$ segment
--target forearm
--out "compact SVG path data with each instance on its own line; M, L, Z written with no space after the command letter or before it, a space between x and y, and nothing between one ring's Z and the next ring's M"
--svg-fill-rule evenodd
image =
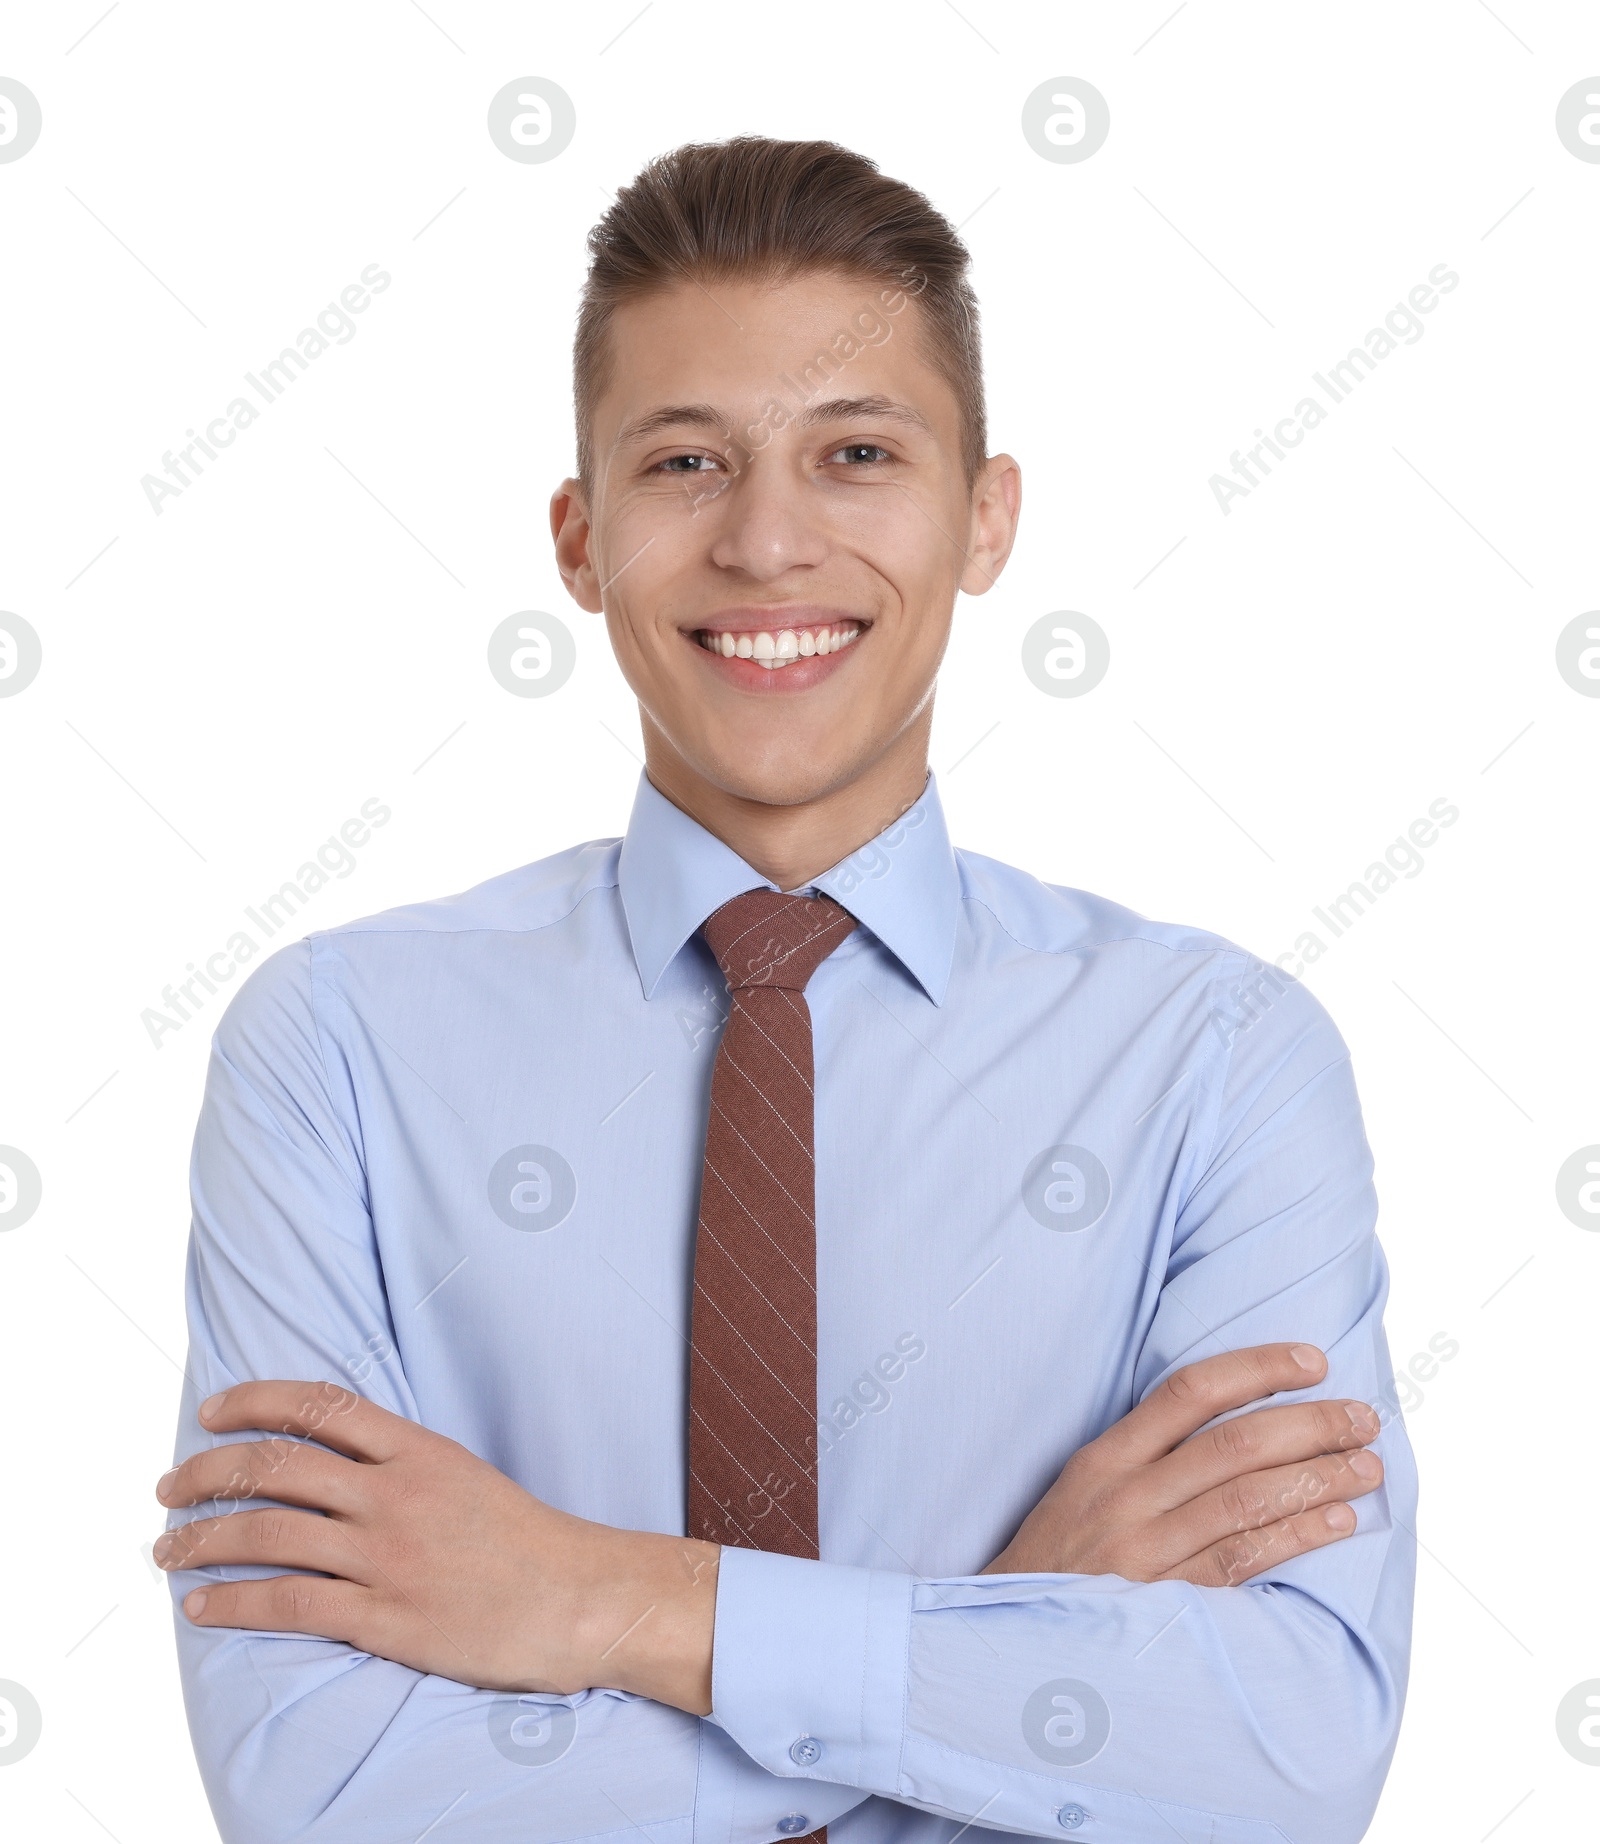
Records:
M574 1627L582 1678L704 1717L712 1709L712 1667L719 1545L694 1539L612 1529L590 1524L582 1534L596 1589L576 1605Z
M654 1837L687 1844L694 1810L699 1723L658 1703L597 1692L570 1699L511 1697L420 1674L329 1641L191 1629L180 1638L185 1693L196 1752L221 1837L232 1844L383 1844L414 1835L449 1811L448 1825L481 1844L546 1844L627 1829L617 1804Z
M1354 1844L1370 1819L1395 1741L1403 1695L1412 1560L1408 1543L1386 1528L1387 1510L1342 1548L1376 1547L1342 1574L1350 1592L1316 1597L1289 1582L1208 1590L1181 1582L1130 1583L1116 1576L997 1576L933 1581L740 1553L723 1558L712 1718L772 1772L845 1783L982 1827L1056 1838L1074 1806L1101 1822L1093 1834L1152 1844L1198 1833L1223 1844L1291 1835L1300 1844ZM1407 1493L1410 1456L1390 1445L1391 1487Z

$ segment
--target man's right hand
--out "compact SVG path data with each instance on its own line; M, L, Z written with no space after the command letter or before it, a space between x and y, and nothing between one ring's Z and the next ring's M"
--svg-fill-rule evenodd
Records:
M1367 1403L1337 1399L1262 1408L1197 1433L1211 1419L1271 1394L1308 1388L1327 1374L1324 1354L1307 1344L1257 1346L1199 1361L1177 1370L1126 1416L1075 1454L1009 1543L982 1573L1110 1573L1134 1581L1180 1579L1206 1586L1229 1586L1349 1534L1357 1520L1347 1501L1373 1491L1383 1480L1382 1462L1364 1449L1380 1432L1379 1418Z

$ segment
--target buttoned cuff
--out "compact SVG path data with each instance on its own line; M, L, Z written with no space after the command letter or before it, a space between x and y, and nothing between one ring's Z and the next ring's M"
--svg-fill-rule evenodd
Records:
M738 1548L723 1547L720 1558L713 1659L713 1707L710 1716L749 1756L775 1775L854 1786L892 1795L898 1782L905 1714L913 1577Z

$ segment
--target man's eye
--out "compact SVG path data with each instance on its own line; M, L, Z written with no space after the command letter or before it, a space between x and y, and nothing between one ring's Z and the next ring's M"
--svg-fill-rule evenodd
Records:
M656 465L658 471L689 472L707 471L715 464L712 457L697 453L685 453L668 457ZM691 464L687 466L678 466L679 462Z
M863 442L844 445L825 458L831 462L842 457L851 465L871 465L881 459L890 459L889 451L879 445Z

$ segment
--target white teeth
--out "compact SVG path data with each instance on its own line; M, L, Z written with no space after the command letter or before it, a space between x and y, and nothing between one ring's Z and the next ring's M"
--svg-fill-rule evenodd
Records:
M825 657L856 640L862 630L856 625L836 624L814 629L782 629L775 635L769 631L739 633L702 631L697 638L702 646L721 657L751 659L764 668L783 668L801 658Z

